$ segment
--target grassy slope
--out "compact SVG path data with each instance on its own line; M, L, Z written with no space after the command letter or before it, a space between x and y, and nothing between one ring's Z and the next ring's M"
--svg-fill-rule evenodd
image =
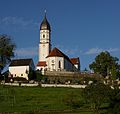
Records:
M48 88L30 87L0 87L0 112L28 112L33 111L46 112L46 113L51 111L52 110L51 114L54 114L54 110L57 114L60 111L67 110L71 110L71 107L65 104L63 101L69 94L69 93L73 93L77 95L78 99L81 99L80 94L81 96L81 91L80 89L66 88ZM75 112L77 113L70 113L73 114L91 114L93 113L83 112L79 113ZM58 112L56 112L57 110ZM66 114L65 112L64 114Z

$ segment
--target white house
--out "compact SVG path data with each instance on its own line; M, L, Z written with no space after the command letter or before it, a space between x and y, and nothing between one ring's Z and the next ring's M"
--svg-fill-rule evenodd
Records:
M49 23L46 17L46 14L40 26L40 35L39 50L39 60L37 64L37 69L41 70L44 75L44 71L71 71L75 72L80 70L80 62L78 57L76 58L71 58L71 59L61 51L57 48L56 47L52 49L51 48L51 28Z
M14 59L16 60L12 60L10 65L9 66L9 70L10 74L13 78L16 77L22 77L27 79L28 81L28 75L30 71L31 70L35 70L35 66L32 59Z

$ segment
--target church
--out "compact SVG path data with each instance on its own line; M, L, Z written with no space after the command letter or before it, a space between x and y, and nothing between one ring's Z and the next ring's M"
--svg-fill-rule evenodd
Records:
M43 74L48 71L55 72L53 71L57 71L74 72L79 72L80 70L80 62L79 57L71 58L70 58L60 50L56 47L55 46L52 50L51 37L51 27L47 19L46 14L45 14L44 18L40 25L40 34L39 51L39 59L37 64L36 69L41 71L42 73Z

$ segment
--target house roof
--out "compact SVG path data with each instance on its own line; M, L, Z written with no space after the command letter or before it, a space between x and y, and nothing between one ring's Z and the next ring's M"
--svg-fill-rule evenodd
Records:
M46 63L46 61L39 61L37 64L37 66L47 66Z
M12 60L10 65L8 66L26 66L30 64L33 60L31 58L29 59L18 59Z
M70 61L74 64L79 64L79 57L77 58L70 58Z

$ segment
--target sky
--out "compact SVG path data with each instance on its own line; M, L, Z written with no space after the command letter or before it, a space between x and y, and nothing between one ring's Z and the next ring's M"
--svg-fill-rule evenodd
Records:
M9 35L14 43L16 44L15 57L14 59L25 58L33 58L35 64L37 64L38 60L39 37L40 24L44 17L46 11L47 18L51 26L51 36L52 48L56 47L60 49L64 53L71 58L74 57L79 57L81 64L81 70L84 70L85 68L89 69L89 64L91 64L99 53L103 51L108 51L113 56L120 58L120 0L0 0L0 35L5 34Z

